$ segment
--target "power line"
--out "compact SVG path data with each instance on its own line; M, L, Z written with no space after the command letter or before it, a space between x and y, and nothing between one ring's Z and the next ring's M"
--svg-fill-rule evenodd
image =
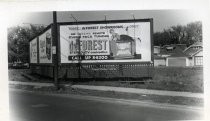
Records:
M134 39L136 39L135 33L136 35L135 29L136 25L135 27L135 17L133 13L132 12L132 16L134 20Z

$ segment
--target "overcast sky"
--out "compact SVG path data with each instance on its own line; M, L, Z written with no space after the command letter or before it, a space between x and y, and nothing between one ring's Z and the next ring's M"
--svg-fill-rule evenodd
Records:
M74 20L75 19L71 18L71 13L79 21L90 21L105 20L104 14L105 16L106 14L108 20L131 19L133 19L132 15L133 13L136 19L153 18L154 24L154 30L155 32L160 31L174 25L185 25L191 22L198 21L202 21L203 14L200 12L192 10L134 10L130 11L126 10L127 11L75 11L61 12L61 11L57 13L59 23L60 22L73 22ZM10 25L14 26L15 25L22 24L26 24L30 23L35 24L42 24L47 25L51 23L52 23L52 12L35 12L31 13L24 13L16 14L16 16L11 16L13 17L10 19L16 20Z

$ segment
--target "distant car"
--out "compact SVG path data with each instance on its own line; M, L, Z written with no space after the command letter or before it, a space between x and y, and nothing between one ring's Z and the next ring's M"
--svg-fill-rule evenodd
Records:
M25 63L22 65L26 68L29 68L29 63Z
M22 68L22 63L14 63L13 66L13 68L17 69Z
M11 64L13 65L9 64L9 68L18 69L24 69L29 68L29 63L15 63Z
M13 63L8 63L8 67L9 69L13 68Z

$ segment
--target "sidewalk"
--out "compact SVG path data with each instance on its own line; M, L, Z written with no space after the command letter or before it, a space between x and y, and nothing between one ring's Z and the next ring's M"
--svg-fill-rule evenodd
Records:
M144 89L131 88L119 87L103 86L98 86L82 85L72 85L71 87L75 89L84 89L88 90L105 91L110 91L126 93L141 94L155 95L170 96L188 97L195 98L204 98L204 94L202 93L198 93L184 92L172 91L160 90ZM30 82L23 82L13 81L9 81L9 84L12 85L27 85L31 86L46 87L54 86L54 84L52 83L46 83ZM67 86L69 85L64 85Z
M52 83L45 83L31 82L27 82L13 81L9 81L9 84L12 85L23 85L34 86L45 87L54 86L54 84Z
M119 87L103 86L97 86L81 85L73 85L72 88L85 89L90 90L107 91L111 91L127 93L144 94L156 95L169 96L176 96L185 97L200 98L204 98L204 94L200 93L183 92L173 91L157 90L145 89L129 88Z

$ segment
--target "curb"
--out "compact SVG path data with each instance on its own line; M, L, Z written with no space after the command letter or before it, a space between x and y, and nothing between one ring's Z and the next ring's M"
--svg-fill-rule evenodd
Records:
M164 96L181 97L199 98L203 99L204 98L204 94L197 93L183 92L170 91L154 90L143 89L131 88L116 87L104 86L98 86L80 85L72 85L71 88L76 89L84 89L88 90L103 91L111 91L125 93L136 94L140 94L157 95ZM9 81L9 84L12 85L21 85L41 87L53 87L56 86L52 83L47 83L29 82L23 82L13 81ZM70 85L67 84L64 84L62 85L66 87Z
M98 91L110 91L126 93L137 94L143 94L156 95L167 96L178 97L182 97L199 98L204 98L204 94L197 93L185 92L169 91L157 90L143 89L131 88L119 87L103 86L97 86L81 85L72 85L72 88L79 89L95 90Z

